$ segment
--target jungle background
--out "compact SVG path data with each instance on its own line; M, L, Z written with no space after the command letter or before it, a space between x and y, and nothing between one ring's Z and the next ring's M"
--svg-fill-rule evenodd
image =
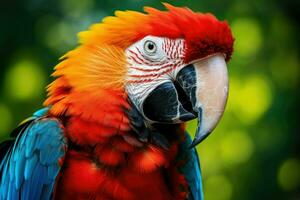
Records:
M165 0L170 3L177 6L189 6L193 11L212 12L220 19L226 19L229 23L236 39L234 47L235 51L229 64L230 88L228 104L223 118L216 130L203 142L197 147L200 155L203 175L205 200L223 200L286 199L293 200L300 199L300 136L298 116L300 112L299 105L300 101L299 80L300 76L299 55L299 40L300 1L260 0L185 0L179 1ZM104 16L113 15L114 10L124 10L128 9L141 11L144 5L151 6L162 9L161 3L156 0L48 0L1 0L0 9L0 140L7 138L10 132L21 121L32 114L36 110L42 107L42 103L45 98L45 87L52 80L50 75L60 56L77 45L77 32L87 29L92 23L99 22ZM193 134L195 130L196 122L188 123L188 130Z

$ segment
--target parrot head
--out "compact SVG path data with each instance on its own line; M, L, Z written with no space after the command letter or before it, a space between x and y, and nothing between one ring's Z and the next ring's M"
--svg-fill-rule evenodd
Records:
M226 52L214 52L203 57L198 57L191 59L187 56L188 51L187 42L184 38L172 39L165 37L160 37L151 35L143 38L126 49L126 57L128 61L128 67L127 82L125 86L126 90L131 101L138 109L149 123L181 123L198 117L198 126L193 145L197 144L205 138L214 128L220 119L224 110L227 98L228 90L228 82L226 62Z
M146 120L150 123L181 123L198 117L198 128L192 145L196 145L204 139L214 128L222 116L226 103L228 91L228 82L226 61L231 57L233 39L229 28L225 22L219 22L213 15L196 13L184 8L176 8L167 4L166 5L170 12L157 11L150 8L145 9L158 20L144 26L151 26L152 30L144 37L128 47L125 51L126 58L128 62L127 82L125 87L130 99L143 115Z
M217 20L213 15L194 12L187 8L174 7L168 4L164 4L167 10L163 11L148 7L144 7L145 13L130 11L116 11L114 17L106 17L101 23L93 25L89 30L79 34L81 46L65 55L66 60L57 66L55 76L65 77L73 88L92 91L94 93L104 88L114 90L121 89L125 91L130 102L141 114L147 124L176 124L185 122L192 119L198 118L198 126L192 146L196 145L209 135L218 123L224 111L227 99L228 89L228 79L226 62L230 60L233 49L233 36L227 23Z

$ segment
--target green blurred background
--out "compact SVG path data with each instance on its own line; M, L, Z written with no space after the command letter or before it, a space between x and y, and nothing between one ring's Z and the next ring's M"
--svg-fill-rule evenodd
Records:
M200 153L203 174L206 200L218 200L283 199L300 200L300 144L298 124L299 104L299 39L300 3L292 0L279 1L263 0L254 1L250 0L207 0L198 1L194 0L166 1L178 6L187 6L196 11L207 12L212 12L220 19L227 19L232 28L236 40L235 45L235 52L229 65L230 89L228 105L222 121L212 135L197 147ZM50 1L42 0L29 0L19 1L13 0L0 3L0 65L1 69L0 82L0 140L7 138L10 131L22 120L41 107L45 96L45 87L51 80L50 75L53 67L58 63L58 58L65 52L75 47L77 42L76 32L84 30L91 24L100 21L104 16L112 15L114 10L124 10L128 9L141 10L144 5L162 8L161 4L157 1L151 0L55 0ZM188 128L194 134L196 122L190 122Z

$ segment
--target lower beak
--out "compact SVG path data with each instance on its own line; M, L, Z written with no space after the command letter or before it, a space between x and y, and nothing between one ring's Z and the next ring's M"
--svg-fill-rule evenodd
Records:
M179 71L176 77L176 80L189 98L191 102L193 111L197 113L198 117L198 126L196 132L195 137L191 145L191 148L195 146L205 139L213 130L217 124L220 120L224 111L227 100L228 92L228 79L227 68L225 60L223 54L216 54L216 55L194 62L188 65Z

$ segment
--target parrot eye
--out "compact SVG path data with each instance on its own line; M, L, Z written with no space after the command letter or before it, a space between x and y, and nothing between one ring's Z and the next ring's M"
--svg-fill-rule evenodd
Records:
M155 43L153 41L147 40L144 44L144 50L148 55L152 55L156 53L157 49L157 47Z

